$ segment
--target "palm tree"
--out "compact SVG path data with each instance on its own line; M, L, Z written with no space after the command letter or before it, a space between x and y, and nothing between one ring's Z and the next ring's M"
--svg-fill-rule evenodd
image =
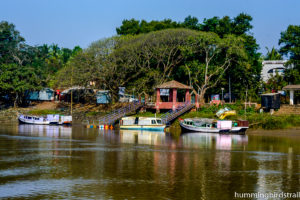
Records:
M278 50L277 50L273 47L271 50L271 52L268 47L266 47L267 51L268 51L266 55L265 60L281 60L283 59L281 55Z

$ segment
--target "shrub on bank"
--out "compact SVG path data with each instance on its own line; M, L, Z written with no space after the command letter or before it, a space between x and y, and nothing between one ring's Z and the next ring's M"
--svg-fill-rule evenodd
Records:
M277 116L272 115L263 113L265 114L256 114L249 116L248 120L249 120L250 125L252 124L251 128L259 128L271 130L278 129L282 129L295 127L300 126L300 116L298 115Z

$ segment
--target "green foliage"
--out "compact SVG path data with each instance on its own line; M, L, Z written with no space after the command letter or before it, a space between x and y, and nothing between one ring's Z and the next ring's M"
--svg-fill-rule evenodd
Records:
M86 113L86 117L90 117L95 116L99 114L99 112L93 111Z
M266 92L269 92L276 91L276 92L280 90L285 86L289 84L284 80L284 77L280 75L277 72L276 75L270 75L272 76L268 79L267 83L264 83L264 87L266 90Z
M244 41L240 41L246 50L247 58L239 59L235 59L235 61L231 63L231 67L225 70L224 74L215 87L209 89L208 93L220 93L220 88L228 88L228 80L231 79L231 85L232 91L238 98L242 97L244 92L247 88L252 99L256 99L258 92L260 89L260 84L256 84L260 81L260 75L262 67L261 60L261 56L258 52L259 47L250 31L254 27L251 25L252 17L244 13L242 13L233 18L226 16L222 18L216 17L206 19L205 18L201 24L196 17L189 16L182 22L176 22L169 20L145 22L144 20L140 21L134 19L128 20L124 20L121 26L117 30L118 35L129 35L127 34L135 35L143 33L151 32L163 29L174 28L186 28L200 31L216 33L221 39L227 37L230 35L239 36ZM194 73L195 69L200 68L201 64L203 67L203 61L199 62L197 53L193 53L195 58L182 63L177 67L173 77L177 80L187 84L197 80L189 80L194 77L189 77ZM154 24L165 24L158 27L160 28L155 28ZM144 83L142 80L138 82ZM142 27L148 27L146 28L140 28Z
M22 48L24 48L24 38L20 35L19 31L15 30L15 25L9 23L5 21L1 21L3 22L0 22L0 63L13 63L20 62L23 58L19 57L21 52L23 53Z
M62 112L58 110L51 110L47 109L44 109L40 110L32 110L28 112L28 114L33 115L41 115L56 114L62 114Z
M24 103L25 92L29 91L38 90L53 83L53 77L55 77L57 72L65 66L71 58L81 51L81 48L77 46L72 50L65 48L61 48L54 44L49 46L47 45L37 46L33 47L25 44L25 40L15 28L15 26L3 20L0 24L0 95L6 96L15 103L15 105Z
M180 24L169 19L167 19L160 21L154 21L147 22L144 20L139 21L139 20L132 19L130 20L124 20L122 21L122 25L118 28L116 28L117 34L120 35L135 35L143 33L149 33L149 32L161 30L171 28L177 28L181 27Z
M187 69L190 71L190 80L195 85L203 85L206 66L208 66L208 80L212 82L205 85L206 89L217 85L218 81L222 76L230 65L238 63L242 64L248 58L243 44L245 39L231 35L227 35L221 38L215 33L209 32L204 32L177 28L150 32L146 34L130 35L109 38L92 43L88 49L79 53L63 68L58 73L55 77L57 85L66 87L71 81L65 77L73 77L73 84L85 87L91 82L95 83L95 88L109 89L114 102L118 100L118 88L125 86L128 91L135 91L136 95L145 92L149 94L153 94L153 88L157 85L165 82L171 79L176 79L184 83L188 84L188 79L183 80ZM189 17L186 22L196 20ZM210 56L207 64L206 53Z
M221 80L226 71L233 66L238 63L243 63L247 59L247 55L243 43L243 38L232 35L227 35L221 38L215 33L209 32L203 32L199 31L196 37L189 37L189 43L186 47L182 47L185 57L185 67L189 74L189 78L195 87L200 93L200 102L202 102L205 94L207 90L216 87Z
M16 64L1 64L0 67L0 91L1 91L0 95L7 95L12 99L14 100L16 106L17 102L18 104L23 103L25 91L32 91L38 89L40 89L40 80L36 74L33 68L28 66L20 66Z
M283 129L288 128L300 126L300 117L297 115L277 116L273 116L267 113L261 114L256 113L258 114L253 114L249 116L248 115L247 121L248 119L251 127L252 128L259 128L271 130L279 129Z
M112 96L113 101L118 101L118 88L126 86L127 89L139 94L143 92L149 93L153 93L153 87L166 81L173 77L173 73L178 65L182 62L184 58L180 47L188 45L188 38L197 35L196 31L185 29L169 29L167 30L157 31L133 36L129 35L125 36L109 38L92 43L89 48L84 51L77 54L64 68L60 70L56 77L57 84L66 86L70 81L65 77L73 77L73 84L84 86L88 85L90 81L95 82L95 88L109 89Z
M270 51L266 46L267 52L267 53L264 59L265 60L282 60L282 57L278 50L277 50L273 47Z
M299 84L300 82L300 26L294 25L289 25L286 31L282 32L281 33L281 37L279 41L279 45L281 45L280 52L284 55L289 57L289 61L286 64L287 66L291 65L293 67L288 67L285 72L285 79L291 84Z
M200 29L198 21L199 20L195 17L193 17L189 15L189 16L185 18L183 23L181 25L182 27L190 29L198 30Z
M155 113L147 111L148 112L140 112L133 116L140 117L155 117L155 116L159 118L166 113Z

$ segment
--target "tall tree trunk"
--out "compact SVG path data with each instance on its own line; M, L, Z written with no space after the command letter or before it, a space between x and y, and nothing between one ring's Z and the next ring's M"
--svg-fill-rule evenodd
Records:
M200 91L199 97L199 101L200 107L204 106L205 104L205 100L204 96L205 94L207 89L204 89Z
M16 96L14 102L14 108L18 107L17 106L18 98L18 93L16 93Z
M117 103L119 100L119 88L117 87L113 87L113 89L109 92L111 93L112 103Z

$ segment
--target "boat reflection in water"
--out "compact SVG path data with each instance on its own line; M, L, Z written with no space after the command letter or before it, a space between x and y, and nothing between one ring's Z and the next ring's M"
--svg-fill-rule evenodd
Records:
M120 139L122 143L130 143L139 144L156 145L160 145L165 143L166 137L164 132L162 131L150 131L132 130L120 130Z
M243 149L248 143L248 135L238 135L206 133L186 133L182 135L176 140L169 135L162 132L145 131L133 130L120 130L120 142L124 143L141 144L153 145L174 147L187 148L201 148L222 150Z
M72 134L72 127L66 126L61 126L43 125L39 125L23 124L19 124L18 129L19 136L20 135L26 136L45 137L64 138L71 138Z
M223 150L231 150L234 148L239 148L244 146L248 144L248 136L246 135L236 135L228 134L208 133L196 133L192 132L194 133L186 133L182 135L182 138L183 146L193 148L204 148L204 147L212 149Z

